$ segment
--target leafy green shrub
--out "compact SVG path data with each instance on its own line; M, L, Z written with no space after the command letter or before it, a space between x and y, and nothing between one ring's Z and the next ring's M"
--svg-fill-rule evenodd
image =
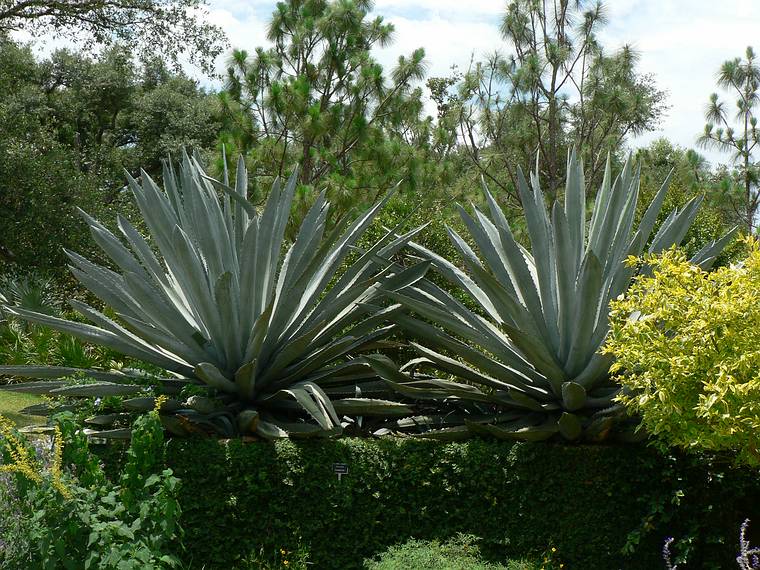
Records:
M436 540L428 541L411 540L399 546L394 546L374 559L365 561L365 567L369 570L423 570L427 569L446 570L531 570L538 569L537 565L527 562L511 562L505 566L501 564L487 562L482 560L477 544L478 538L470 535L459 534L455 537L443 543Z
M0 482L0 527L3 537L0 547L0 566L10 569L40 569L65 568L137 570L177 567L177 559L168 552L168 545L180 535L177 523L180 511L177 499L178 481L171 470L158 467L164 456L163 432L156 412L140 417L134 426L132 442L124 475L118 483L108 482L97 460L88 450L87 438L77 429L70 416L58 416L53 451L46 450L42 441L36 441L34 446L15 432L8 420L0 419L2 461L0 473L6 477Z
M612 330L604 351L618 358L613 368L626 391L620 398L632 411L641 415L643 425L661 444L677 446L687 450L710 450L736 453L736 459L753 465L760 464L757 434L760 427L760 352L757 347L757 333L760 328L760 247L756 241L749 241L750 254L741 265L720 268L711 274L689 263L681 252L671 250L659 257L647 257L645 261L653 267L653 275L638 280L625 296L611 304Z
M501 561L524 557L541 561L549 546L556 548L553 558L571 569L598 570L648 570L661 567L660 547L666 535L678 536L677 555L688 560L690 568L722 569L734 561L735 530L744 518L760 519L760 489L755 472L685 456L670 456L644 445L576 446L479 440L445 444L439 442L397 438L284 441L273 444L199 439L170 439L168 447L168 465L183 482L180 492L185 551L178 553L189 567L206 570L235 568L250 553L306 550L314 568L360 569L364 560L411 538L444 541L460 532L482 537L480 547L485 559ZM350 471L338 481L332 464L345 463Z

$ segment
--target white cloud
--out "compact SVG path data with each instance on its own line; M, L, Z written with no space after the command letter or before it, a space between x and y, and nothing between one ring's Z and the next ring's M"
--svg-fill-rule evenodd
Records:
M420 46L425 49L429 75L438 76L449 73L451 66L455 64L461 69L466 69L473 55L477 58L503 45L497 29L493 26L486 23L474 22L459 22L438 18L427 20L415 20L398 16L392 16L387 18L395 27L395 41L391 46L377 51L375 55L384 64L395 62L399 55L408 54Z
M704 126L704 109L710 93L717 91L724 99L727 94L720 92L715 83L715 76L722 62L743 55L746 47L754 42L759 49L757 31L760 21L760 2L749 0L724 0L717 2L702 0L685 2L649 0L635 0L631 2L616 1L610 3L610 24L602 35L603 43L614 48L629 42L641 53L640 67L643 72L653 73L660 88L667 90L670 108L658 131L644 135L633 141L633 146L643 145L656 138L663 136L683 146L693 147ZM699 150L713 162L727 162L728 156L718 152ZM734 100L727 98L732 107Z

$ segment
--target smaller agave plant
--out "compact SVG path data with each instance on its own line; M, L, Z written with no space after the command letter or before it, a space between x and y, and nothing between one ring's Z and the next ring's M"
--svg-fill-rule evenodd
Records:
M235 186L230 188L226 168L223 182L207 177L197 158L184 155L178 172L167 162L163 175L164 191L143 171L141 184L130 178L129 183L149 234L147 238L122 216L116 220L121 238L83 212L93 237L117 270L98 264L69 251L72 274L110 309L108 314L76 299L69 303L88 323L62 319L18 307L5 309L21 318L112 349L167 371L159 377L130 369L117 371L35 366L1 366L0 374L37 380L1 386L8 390L72 397L122 396L125 409L137 411L153 409L158 394L163 394L162 419L169 430L179 436L200 431L225 436L253 434L266 438L340 433L346 416L390 418L410 414L410 406L378 398L386 388L360 356L377 349L392 330L386 319L401 307L382 302L382 290L393 291L411 285L424 275L427 263L398 271L377 266L379 260L395 255L419 229L399 237L392 231L364 252L353 247L388 197L354 220L346 218L327 231L328 204L323 192L306 215L293 243L286 247L285 236L298 176L295 172L285 184L276 181L261 212L247 201L247 173L242 157L237 164ZM89 418L101 436L128 437L128 429L118 427L119 413Z
M502 210L486 187L485 194L490 216L474 206L474 216L458 208L476 249L450 227L447 231L467 270L416 244L411 246L454 286L463 290L481 310L476 313L428 280L422 280L401 291L388 291L388 296L418 316L397 312L391 318L421 342L412 343L421 356L400 369L386 357L372 357L373 368L398 392L420 402L429 402L430 414L399 420L401 429L424 430L426 437L461 438L475 432L513 439L546 439L558 433L571 441L585 434L590 440L605 437L614 422L616 386L609 378L610 357L598 353L609 330L608 302L626 291L637 270L624 262L628 256L639 256L648 244L648 252L656 253L681 242L696 216L702 197L694 198L679 211L673 210L650 241L669 184L666 180L634 230L640 178L629 159L613 183L609 161L589 222L586 218L586 193L582 164L572 151L568 160L564 207L556 201L548 214L537 174L531 176L532 190L521 171L518 184L530 240L530 252L516 241ZM733 232L699 250L691 261L706 268L732 237ZM436 369L449 377L420 377L408 373L420 366Z

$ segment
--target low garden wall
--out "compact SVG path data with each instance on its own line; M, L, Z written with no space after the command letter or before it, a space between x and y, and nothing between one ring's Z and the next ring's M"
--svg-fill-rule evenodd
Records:
M688 458L666 457L642 445L608 446L580 446L516 443L474 440L458 443L386 438L264 443L205 440L174 440L169 443L168 462L182 482L181 497L185 552L179 553L186 563L198 568L230 568L245 554L305 548L315 568L346 569L361 567L362 560L409 538L447 538L461 531L482 537L481 548L486 555L500 561L513 556L556 550L554 557L570 570L663 569L661 550L665 536L675 536L674 552L688 552L690 568L734 568L740 523L759 511L760 484L755 473Z

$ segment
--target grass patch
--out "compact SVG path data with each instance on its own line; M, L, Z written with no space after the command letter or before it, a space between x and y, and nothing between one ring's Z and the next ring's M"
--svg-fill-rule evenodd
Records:
M28 406L43 402L43 397L32 394L8 392L9 391L0 391L0 414L8 418L20 427L44 423L46 418L42 416L29 416L19 413L20 410Z

